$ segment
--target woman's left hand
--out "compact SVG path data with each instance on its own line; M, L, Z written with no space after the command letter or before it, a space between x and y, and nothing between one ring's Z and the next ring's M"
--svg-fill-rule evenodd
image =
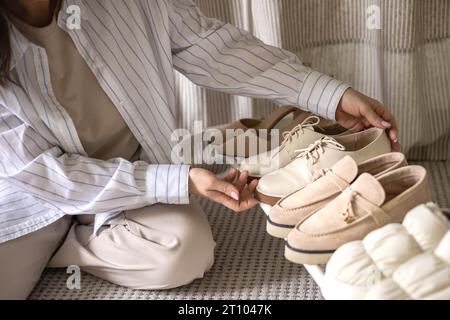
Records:
M198 168L192 168L190 171L189 187L190 193L200 196L221 204L234 211L239 213L251 209L259 203L253 196L257 186L258 182L257 180L252 181L248 186L247 181L249 176L247 171L239 174L238 170L232 168L224 179L220 179L209 170Z

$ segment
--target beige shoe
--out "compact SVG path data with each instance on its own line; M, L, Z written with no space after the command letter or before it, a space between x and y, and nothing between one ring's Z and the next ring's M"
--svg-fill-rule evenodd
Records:
M297 150L306 148L308 146L326 136L337 136L347 131L338 124L320 118L316 116L309 116L302 122L291 130L283 134L283 140L280 146L267 152L251 156L243 161L240 165L239 171L248 171L250 176L254 178L259 178L283 167L290 163L295 156Z
M278 108L267 117L261 120L259 119L248 118L246 119L241 119L232 123L218 127L214 128L222 131L224 139L226 136L226 130L241 130L246 131L252 129L258 130L265 129L269 130L274 128L277 124L289 115L293 113L293 120L304 114L306 115L305 118L307 117L307 112L301 110L296 107L290 106L285 106Z
M263 177L259 182L256 193L256 198L263 203L274 205L283 197L304 187L312 181L321 172L330 168L347 155L350 156L359 164L377 156L391 152L391 145L388 137L384 130L374 128L361 132L333 138L328 137L324 137L314 143L305 149L297 150L298 157L286 166Z
M227 125L214 128L221 131L223 139L220 141L213 141L212 144L217 145L218 157L234 159L244 159L256 154L259 152L259 148L265 148L264 151L271 150L271 134L273 129L280 125L285 120L292 115L292 120L280 131L284 132L289 131L307 118L311 114L292 106L284 106L277 109L266 118L262 120L254 119L243 119ZM260 135L261 130L265 130L268 135L264 137ZM251 142L255 142L254 145L250 145ZM281 141L277 140L277 144Z
M415 166L410 166L395 170L383 175L377 179L370 174L364 173L348 188L335 199L305 220L299 223L288 235L285 248L285 256L288 260L300 264L323 264L327 262L336 249L346 243L363 239L368 233L389 223L401 223L408 211L421 204L432 201L431 192L427 180L427 173L423 167Z
M369 173L375 177L379 177L384 174L407 165L406 157L401 153L389 153L369 160L358 165L349 155L341 160L331 169L326 171L322 176L305 187L287 196L278 202L272 209L267 221L267 232L271 235L278 238L286 238L291 230L300 222L307 218L312 214L326 205L333 200L353 183L358 176L364 173Z

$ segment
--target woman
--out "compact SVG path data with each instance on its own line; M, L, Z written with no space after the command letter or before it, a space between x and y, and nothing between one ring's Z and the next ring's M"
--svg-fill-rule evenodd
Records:
M294 105L338 121L344 127L357 131L372 126L389 129L394 149L399 147L395 119L382 104L353 90L346 84L303 66L294 54L262 43L246 32L203 15L191 0L81 1L24 0L12 1L1 0L0 34L0 161L0 298L27 298L45 266L58 267L77 265L87 272L122 286L139 289L165 289L184 285L202 276L213 264L214 243L207 220L200 207L188 199L191 194L211 199L237 212L248 210L257 204L253 196L257 181L246 186L247 174L232 170L223 181L208 171L183 165L170 165L171 144L169 140L179 114L175 106L173 69L178 70L198 85L229 93L271 99L280 104ZM79 29L72 22L78 9L80 13Z

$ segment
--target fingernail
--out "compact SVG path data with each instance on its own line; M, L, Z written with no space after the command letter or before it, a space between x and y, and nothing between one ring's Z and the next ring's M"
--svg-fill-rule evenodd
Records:
M235 192L231 192L231 196L234 200L239 201L239 195Z
M389 122L383 121L382 120L381 125L385 128L391 128L391 124Z
M399 140L399 138L396 134L392 133L389 135L391 140L395 143L397 143Z

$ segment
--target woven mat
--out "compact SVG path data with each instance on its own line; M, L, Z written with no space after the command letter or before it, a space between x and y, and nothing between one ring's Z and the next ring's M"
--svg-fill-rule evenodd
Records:
M289 263L283 257L283 241L274 239L267 235L265 231L265 217L263 212L258 209L252 210L249 214L236 215L221 207L208 201L201 201L201 205L207 213L217 242L215 267L201 280L197 280L190 285L177 289L165 291L136 291L117 286L83 273L81 281L81 290L68 290L66 286L67 275L64 270L46 270L31 296L31 299L145 299L151 300L156 299L276 299L296 300L305 299L322 299L319 288L303 267ZM434 162L432 163L422 163L430 173L430 179L433 189L435 201L443 207L450 207L450 162Z

